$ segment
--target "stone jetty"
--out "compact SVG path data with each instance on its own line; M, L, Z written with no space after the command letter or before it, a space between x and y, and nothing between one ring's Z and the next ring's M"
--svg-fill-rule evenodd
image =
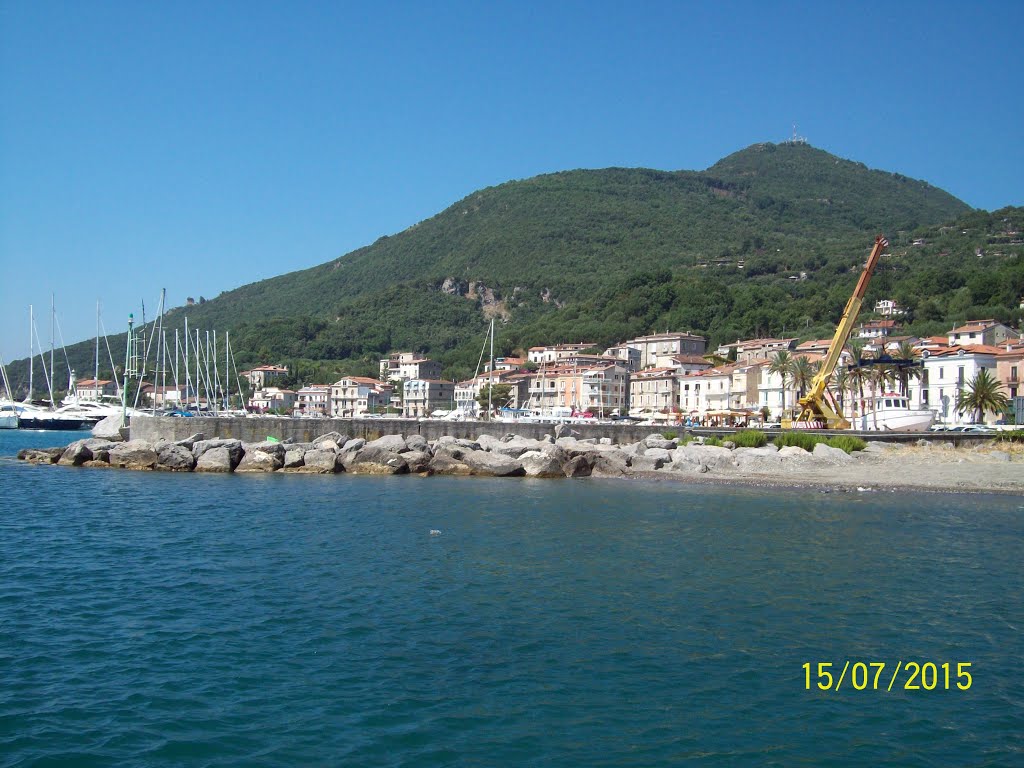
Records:
M17 458L34 463L179 472L246 473L284 472L288 473L393 475L397 474L556 477L616 477L641 473L728 474L737 471L771 473L817 465L842 465L855 460L841 450L819 443L812 453L796 447L735 448L728 442L721 446L703 444L703 438L669 438L654 432L633 443L616 444L609 438L581 438L567 425L558 425L553 433L534 438L510 434L499 437L483 434L471 439L445 435L431 441L419 434L386 435L370 440L333 431L305 443L289 439L248 442L230 438L207 439L201 432L180 440L116 440L96 437L79 440L63 448L24 449Z

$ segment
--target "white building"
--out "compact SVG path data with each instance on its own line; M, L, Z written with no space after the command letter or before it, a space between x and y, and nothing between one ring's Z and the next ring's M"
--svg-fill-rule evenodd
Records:
M936 422L951 425L969 424L973 422L975 416L974 412L958 413L957 405L962 394L967 392L967 386L981 370L986 370L995 380L997 376L997 357L1001 351L998 347L987 345L959 345L936 351L924 352L924 375L921 381L911 383L911 403L937 411ZM985 422L995 421L996 416L992 414L984 414Z
M393 388L375 379L364 377L349 376L343 378L331 385L330 394L330 412L333 417L356 417L371 413L377 413L389 405Z
M706 341L703 337L683 332L675 332L648 335L625 341L624 346L637 350L640 354L639 369L671 366L672 357L679 355L701 356L706 350Z

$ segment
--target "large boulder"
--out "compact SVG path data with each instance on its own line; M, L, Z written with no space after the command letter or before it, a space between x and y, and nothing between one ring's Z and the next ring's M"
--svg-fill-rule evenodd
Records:
M665 458L658 456L652 456L645 454L646 455L633 456L631 460L631 466L634 471L653 471L658 470L665 466L666 462ZM594 468L595 474L597 470L596 464Z
M407 463L409 472L417 474L430 473L430 467L431 455L429 451L417 451L408 451L401 454L401 458Z
M254 449L245 451L242 459L236 468L235 472L273 472L283 467L285 453L282 445L280 453Z
M645 448L657 448L667 450L671 450L676 447L675 443L660 434L653 434L646 437L642 442Z
M603 477L617 477L628 473L628 457L624 452L603 450L605 451L593 451L582 456L591 465L591 475Z
M232 467L236 466L241 460L243 453L243 449L241 441L236 439L220 438L205 440L195 442L192 449L193 455L198 462L206 451L222 448L227 449L231 459Z
M526 475L523 465L518 461L509 457L484 451L465 450L460 460L469 467L472 475L477 475L501 477Z
M739 469L747 471L760 472L767 472L778 469L782 466L783 459L773 445L759 448L738 448L733 452L733 456Z
M592 467L585 454L581 454L575 456L567 461L563 466L563 474L567 477L583 477L590 476L592 471Z
M122 421L122 415L119 413L107 417L98 422L92 429L92 434L94 437L117 442L124 441L121 433Z
M504 438L495 446L491 449L493 453L504 455L513 458L519 458L529 451L536 451L545 446L544 442L516 436L511 436L511 439Z
M267 454L274 457L279 460L279 467L283 462L288 447L278 441L265 441L267 442L249 443L243 444L243 449L245 457L254 452Z
M303 453L303 464L297 468L300 472L324 474L331 474L345 470L339 455L332 450L312 448Z
M175 444L165 444L157 451L158 461L155 468L159 470L189 472L195 468L196 461L191 450L183 446Z
M92 451L87 444L87 440L84 439L73 442L64 450L57 463L66 466L80 466L86 462L93 459Z
M408 451L417 452L430 453L430 449L429 444L425 437L417 433L413 433L405 439L406 448Z
M120 444L109 452L109 464L113 467L138 470L152 470L159 460L156 452L150 443L140 440L131 440Z
M833 464L846 464L854 461L854 458L841 449L832 447L824 443L817 443L814 447L812 454L815 459L824 461Z
M312 442L313 448L325 448L324 443L332 443L338 446L344 445L352 437L348 435L343 435L334 430L316 438Z
M354 438L345 442L341 449L342 452L347 453L351 453L362 449L366 444L366 440L362 438Z
M289 445L285 453L282 469L296 469L304 466L304 456L307 450L304 446Z
M195 472L221 473L231 473L242 459L240 457L238 462L234 461L232 453L228 446L218 446L204 450L196 462L195 468Z
M400 435L385 435L377 439L366 443L364 449L368 449L376 451L387 452L397 454L407 449L407 444L405 438Z
M798 446L785 446L778 450L777 454L780 458L788 460L794 460L798 461L803 460L809 460L811 456L809 452Z
M557 477L563 477L562 463L552 454L539 451L530 451L519 455L518 460L522 465L527 476L544 478Z
M372 474L379 475L404 474L409 472L409 466L407 461L395 451L390 450L386 443L384 446L374 445L379 441L372 441L355 453L341 454L340 458L346 471L357 474Z
M702 445L691 443L680 447L671 452L673 469L694 470L703 472L710 471L719 471L732 469L736 466L732 451L723 447Z
M429 462L428 468L429 474L444 475L470 475L471 471L469 467L444 447L435 450ZM458 454L463 455L460 449ZM455 444L450 444L454 448Z

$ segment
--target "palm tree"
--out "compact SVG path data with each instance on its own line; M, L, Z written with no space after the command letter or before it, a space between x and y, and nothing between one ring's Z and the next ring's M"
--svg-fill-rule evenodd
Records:
M784 413L787 409L786 402L786 398L787 380L791 379L793 372L794 362L790 353L785 350L780 350L774 357L769 365L768 369L769 373L779 375L782 380L782 404Z
M970 411L974 411L975 422L982 422L985 412L1000 413L1008 407L1009 400L1002 392L1002 384L992 376L983 368L967 385L967 391L962 393L958 402L957 409L960 414Z
M898 370L898 375L900 386L900 392L904 397L909 397L909 384L911 380L920 380L923 376L923 368L919 365L901 366ZM911 361L915 359L916 351L912 345L905 340L900 342L896 352L895 357L900 360Z
M791 374L794 387L798 392L798 397L802 398L805 394L815 376L815 371L813 366L806 356L799 356L793 359Z
M846 367L839 366L833 371L832 382L832 393L839 405L840 411L844 411L845 407L845 393L851 387L850 374Z

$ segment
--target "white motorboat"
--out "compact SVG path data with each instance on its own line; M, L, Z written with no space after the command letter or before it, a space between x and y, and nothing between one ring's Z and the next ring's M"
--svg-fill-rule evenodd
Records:
M865 412L859 415L853 420L852 429L864 431L920 432L928 432L935 418L935 412L928 409L911 409L908 398L895 393L886 393L874 397L866 405Z

